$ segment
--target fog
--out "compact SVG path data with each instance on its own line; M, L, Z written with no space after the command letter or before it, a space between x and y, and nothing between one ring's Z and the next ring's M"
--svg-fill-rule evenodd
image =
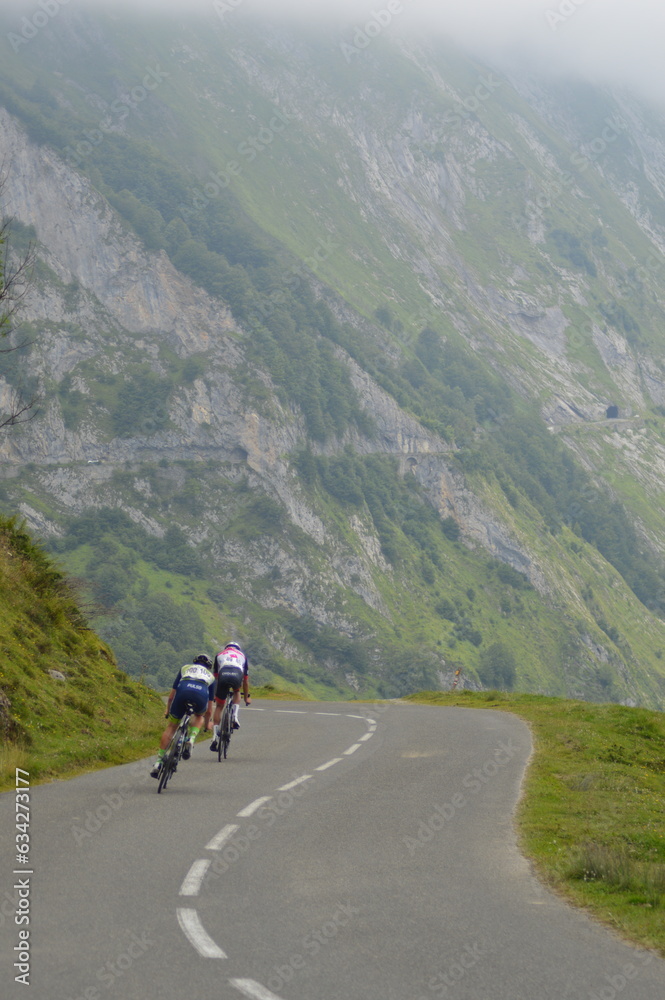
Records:
M639 90L660 104L665 102L665 61L661 52L665 35L665 7L660 0L4 0L3 8L29 14L44 5L73 11L102 5L117 12L123 8L149 11L157 17L175 10L182 16L205 15L223 24L246 15L320 23L322 29L347 40L373 20L386 35L398 35L416 30L441 33L468 51L497 63L518 62L545 72L570 74L593 82L625 85Z

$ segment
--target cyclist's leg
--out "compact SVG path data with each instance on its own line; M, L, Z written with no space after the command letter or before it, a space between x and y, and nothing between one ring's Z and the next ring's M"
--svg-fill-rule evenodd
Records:
M176 731L192 700L192 693L187 689L186 685L182 685L177 691L171 705L168 718L168 724L163 735L161 745L162 749L166 749L169 743Z
M228 679L223 670L219 672L215 694L215 701L216 705L214 715L214 729L218 734L223 708L229 688Z
M232 705L231 709L232 717L232 724L234 729L239 729L240 725L238 720L238 716L240 700L240 692L243 680L243 673L241 669L235 668L229 678L229 684L233 692Z
M208 689L195 682L185 685L186 690L185 697L186 701L185 710L181 724L184 728L183 760L189 759L197 735L203 722L204 714L208 705Z
M167 725L162 735L160 742L160 750L165 752L179 724L179 718L173 718L170 714Z
M232 728L239 728L239 724L237 720L238 709L240 698L240 690L243 678L242 670L234 667L227 667L221 669L218 679L217 695L225 698L232 691L232 706L230 710L232 719Z
M212 722L214 706L214 700L210 701L209 700L204 716L203 724L202 728L204 732L209 732L212 728Z
M187 709L187 703L191 696L191 692L186 690L186 685L183 686L177 690L170 707L167 725L162 735L160 742L160 747L157 760L153 766L151 773L152 777L157 777L159 770L159 766L171 742L181 720Z
M173 737L178 725L178 719L174 719L172 715L169 715L167 725L163 732L156 761L154 763L150 773L154 777L158 776L161 763L165 753Z
M161 763L177 728L178 722L173 720L169 717L168 723L162 735L156 761L155 761L151 770L151 774L154 778L158 776Z
M194 744L204 720L204 713L191 716L187 732L187 738L183 754L183 758L186 760L190 758Z
M240 700L240 687L234 689L233 693L232 710L231 708L232 716L233 729L240 729L240 724L238 719Z

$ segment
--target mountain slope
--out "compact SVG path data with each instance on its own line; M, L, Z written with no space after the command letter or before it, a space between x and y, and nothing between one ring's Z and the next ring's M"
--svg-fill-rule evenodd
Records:
M35 230L41 264L22 319L38 341L30 364L47 397L41 418L3 442L5 503L51 538L68 565L94 582L115 616L108 633L133 671L147 661L153 682L179 648L150 603L155 592L189 612L190 641L220 641L230 629L244 637L261 669L328 691L401 691L448 682L461 666L469 684L515 684L530 690L663 704L663 624L650 610L664 606L659 550L662 348L658 341L660 241L658 150L662 123L630 99L509 79L442 46L379 39L352 68L341 64L337 41L233 17L233 24L145 22L65 11L2 72L2 143L12 154L4 210ZM629 420L604 420L611 403Z

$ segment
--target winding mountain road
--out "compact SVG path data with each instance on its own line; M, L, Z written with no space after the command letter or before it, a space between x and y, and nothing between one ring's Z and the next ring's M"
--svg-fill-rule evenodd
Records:
M30 789L30 876L15 875L15 793L0 795L0 937L3 997L43 996L53 1000L169 1000L182 997L265 1000L609 1000L664 1000L665 961L624 942L551 894L535 878L516 847L512 820L531 746L528 728L515 717L501 712L415 706L261 702L241 712L242 729L233 739L228 760L219 762L203 742L160 796L146 761ZM29 983L14 981L19 929L13 918L19 896L11 886L22 878L29 883Z

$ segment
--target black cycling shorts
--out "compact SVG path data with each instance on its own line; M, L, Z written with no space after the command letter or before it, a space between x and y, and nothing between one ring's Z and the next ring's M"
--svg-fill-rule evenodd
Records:
M241 687L243 679L243 670L238 667L223 667L218 676L216 694L216 699L219 703L225 701L229 690L238 691Z
M188 705L192 706L194 714L199 715L205 713L208 703L208 686L203 682L192 679L186 679L180 682L169 711L169 717L174 720L180 720L185 713Z

